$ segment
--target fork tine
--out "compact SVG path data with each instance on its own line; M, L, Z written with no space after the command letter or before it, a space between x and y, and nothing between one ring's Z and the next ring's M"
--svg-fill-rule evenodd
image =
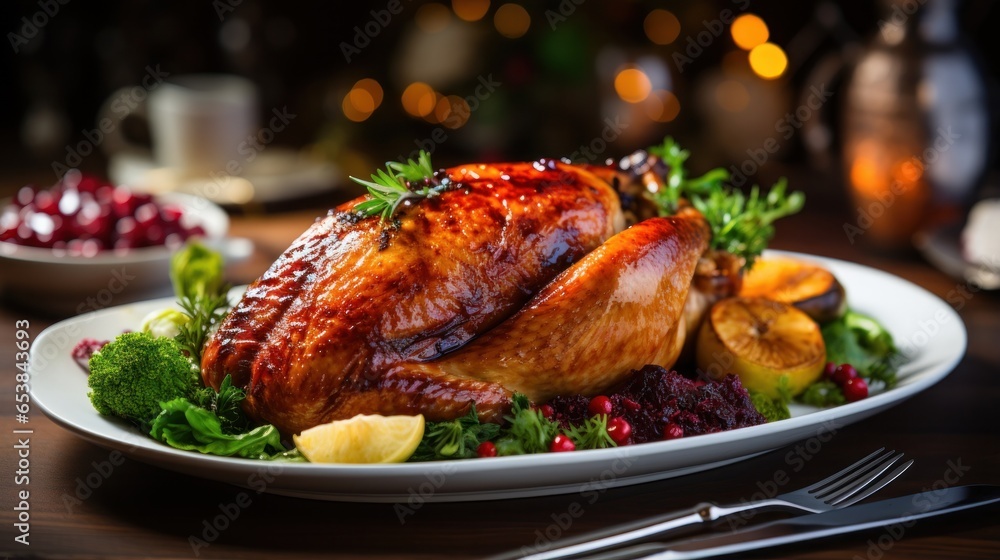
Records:
M902 452L894 457L895 451L888 451L851 473L845 473L841 479L816 492L813 492L813 497L828 502L842 495L846 491L844 487L850 484L849 488L858 488L882 473L903 456ZM859 485L854 485L855 480L864 477ZM879 468L883 469L873 474L869 472Z
M903 453L898 453L887 460L881 459L870 467L864 470L867 472L859 479L831 494L827 494L820 499L831 505L835 505L839 502L849 498L866 486L870 482L881 476L886 471L890 469L899 460L903 458ZM892 451L889 453L896 453Z
M890 473L863 491L836 504L837 509L850 506L870 496L881 489L901 475L905 471L914 463L912 459L907 462L902 464Z
M826 478L803 489L804 490L810 493L816 491L830 483L838 480L858 467L865 464L871 459L886 449L882 447L848 467Z

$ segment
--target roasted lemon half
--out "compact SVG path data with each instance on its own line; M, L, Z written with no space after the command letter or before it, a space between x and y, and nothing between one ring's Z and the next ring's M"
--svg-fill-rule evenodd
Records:
M715 380L731 373L738 375L746 389L763 393L772 398L778 398L785 387L792 396L797 395L821 376L826 357L825 345L818 324L802 311L788 304L761 298L736 297L723 300L713 306L699 333L696 351L696 359L700 370Z
M740 296L745 297L762 297L776 301L792 304L820 323L831 321L843 315L846 310L846 294L844 288L830 271L817 264L786 257L766 257L757 259L750 271L744 276Z

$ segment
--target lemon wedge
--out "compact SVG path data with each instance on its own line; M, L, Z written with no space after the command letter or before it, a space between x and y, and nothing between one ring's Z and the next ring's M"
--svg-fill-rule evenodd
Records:
M306 459L315 463L399 463L408 459L416 449L424 434L425 420L422 415L406 416L358 415L350 419L336 421L310 428L292 437L295 445Z

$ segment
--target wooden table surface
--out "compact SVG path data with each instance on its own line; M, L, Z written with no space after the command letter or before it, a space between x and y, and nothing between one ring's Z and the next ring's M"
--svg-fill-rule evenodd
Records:
M552 533L570 509L579 515L561 534L571 535L704 501L731 502L747 498L774 477L794 445L728 466L680 478L604 491L593 504L579 494L488 502L425 504L401 523L393 505L312 501L248 491L249 502L213 540L204 525L245 491L240 488L180 474L116 455L82 440L51 422L36 407L27 426L15 423L15 322L28 321L33 339L54 320L5 306L0 310L0 397L4 443L0 455L0 555L72 558L119 557L240 558L305 557L350 558L404 558L479 557L534 543L547 530ZM1000 293L977 292L933 269L917 257L884 258L850 245L842 231L843 218L837 211L819 212L823 205L812 205L813 210L782 223L774 246L852 260L889 271L953 301L969 332L968 352L956 369L940 383L894 408L838 431L788 483L787 488L804 486L845 465L861 454L884 445L902 451L917 461L903 477L881 493L888 498L946 484L1000 483ZM832 538L758 553L750 557L847 558L1000 558L1000 508L993 507L918 522L901 533L883 530ZM316 209L261 217L235 218L232 232L254 239L258 250L253 258L230 271L233 282L252 281L322 210ZM17 490L30 489L30 546L14 542ZM17 454L15 429L30 427L30 485L16 486ZM89 476L98 487L76 495ZM207 546L192 547L191 536L206 539Z

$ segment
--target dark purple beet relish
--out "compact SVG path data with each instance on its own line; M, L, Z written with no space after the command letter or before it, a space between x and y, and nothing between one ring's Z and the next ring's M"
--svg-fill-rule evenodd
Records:
M632 442L637 443L661 440L665 424L675 422L683 428L685 436L718 432L766 423L766 419L757 412L739 378L731 374L720 381L706 383L689 379L678 373L655 365L648 365L634 372L631 378L606 394L612 402L612 416L623 416L632 426ZM588 416L589 397L575 395L555 398L548 402L555 411L554 419L565 425L582 423Z

